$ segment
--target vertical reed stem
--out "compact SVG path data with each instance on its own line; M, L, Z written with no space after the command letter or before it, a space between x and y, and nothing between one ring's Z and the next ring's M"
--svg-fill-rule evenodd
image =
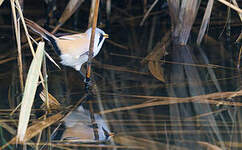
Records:
M90 82L91 70L91 64L93 55L94 43L95 35L95 31L97 23L98 14L99 4L99 0L96 0L95 3L94 15L92 25L92 31L90 43L89 48L89 52L87 64L86 81L87 83L85 84L85 88L88 93L89 96L90 94L88 90L88 83ZM95 123L95 119L93 111L92 103L93 102L89 101L90 111L90 115L93 126L94 132L95 140L98 140L99 138L97 127L97 124Z
M89 82L91 73L91 63L93 55L94 43L95 35L95 31L97 23L98 12L99 6L99 0L96 0L94 14L92 26L92 31L90 43L89 48L89 52L87 64L87 70L86 77L86 81Z
M14 0L11 0L11 6L13 18L15 31L16 40L17 44L18 58L17 57L18 65L19 72L20 82L21 91L23 94L24 88L23 74L22 59L21 49L20 34L20 24L19 19L17 22L16 12L15 7Z

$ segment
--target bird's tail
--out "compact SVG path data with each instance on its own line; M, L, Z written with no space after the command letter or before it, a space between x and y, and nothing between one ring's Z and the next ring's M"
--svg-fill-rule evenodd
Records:
M33 30L35 32L39 34L45 39L51 42L54 48L55 52L59 55L61 54L61 52L56 42L57 38L52 34L43 28L41 27L37 24L30 20L25 18L25 22L27 26Z
M52 34L43 28L41 27L37 24L30 20L26 18L25 17L25 22L27 26L35 32L39 34L45 39L49 41L54 40L56 40L56 37ZM51 38L53 39L50 39Z

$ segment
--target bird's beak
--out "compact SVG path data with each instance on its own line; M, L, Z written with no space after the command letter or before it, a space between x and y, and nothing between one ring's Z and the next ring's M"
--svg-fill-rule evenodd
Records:
M109 38L109 35L107 34L103 34L104 38Z
M115 136L115 134L113 133L109 133L110 138L111 137Z

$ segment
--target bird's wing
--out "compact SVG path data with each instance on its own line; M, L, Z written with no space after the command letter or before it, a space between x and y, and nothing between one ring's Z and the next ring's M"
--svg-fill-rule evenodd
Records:
M59 37L59 39L66 40L76 40L81 38L85 38L87 36L85 34L81 33L79 34L77 34L67 35Z
M87 51L88 53L89 48L90 40L88 35L84 33L80 34L76 34L64 36L58 38L57 42L60 49L62 53L62 54L66 54L70 55L74 57L83 55L84 53L85 55Z

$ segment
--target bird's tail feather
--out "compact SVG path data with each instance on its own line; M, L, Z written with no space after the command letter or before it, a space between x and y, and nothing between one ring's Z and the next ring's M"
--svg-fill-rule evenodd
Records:
M25 17L25 22L27 26L35 32L39 34L45 39L49 41L51 41L50 37L51 39L52 37L55 41L56 37L55 36L43 28L41 27L37 24L30 20L26 18Z
M30 20L25 18L25 22L27 26L33 30L35 32L39 34L45 39L51 42L54 48L55 52L59 55L61 54L61 52L56 42L57 38L52 34L43 28L41 27L37 24Z

